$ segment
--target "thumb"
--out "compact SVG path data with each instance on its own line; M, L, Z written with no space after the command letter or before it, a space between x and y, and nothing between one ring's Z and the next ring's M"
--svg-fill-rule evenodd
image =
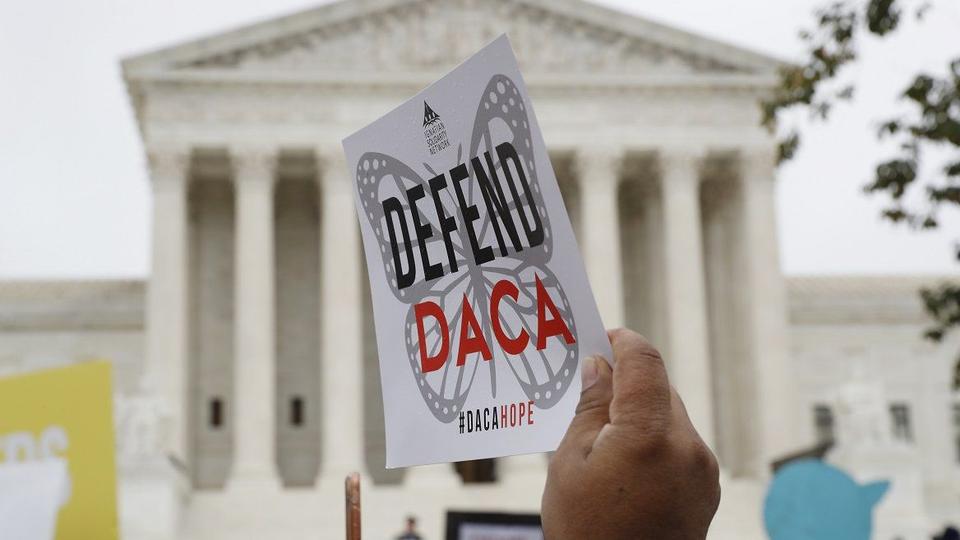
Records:
M613 394L612 369L606 360L599 356L591 356L586 359L581 367L582 389L575 415L566 433L558 451L567 451L574 452L584 458L589 454L600 431L609 421L609 412Z

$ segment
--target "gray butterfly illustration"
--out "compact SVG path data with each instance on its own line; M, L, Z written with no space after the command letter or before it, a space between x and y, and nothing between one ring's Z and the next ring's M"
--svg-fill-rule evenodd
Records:
M531 345L514 356L503 352L492 334L489 307L492 288L499 280L508 279L519 289L518 299L501 301L498 324L513 337L525 329L534 341L537 323L537 280L550 295L573 336L577 333L570 305L562 287L547 265L552 255L554 242L549 217L540 189L527 106L512 79L496 74L487 85L477 109L466 162L508 141L515 149L529 183L531 203L525 209L513 202L507 204L511 213L537 212L543 228L543 241L533 246L523 238L520 250L484 217L474 222L478 243L494 248L498 256L489 262L474 264L473 251L462 226L452 233L452 257L438 255L434 261L445 261L443 276L429 281L420 278L407 286L398 286L398 267L391 249L387 220L381 201L393 195L404 202L407 190L420 184L430 199L428 183L414 168L386 154L371 151L362 155L355 168L362 210L373 230L388 283L396 298L410 307L405 323L406 336L405 353L414 379L430 412L440 421L448 424L459 415L484 362L489 373L492 397L496 398L498 365L505 364L528 399L541 409L553 407L570 387L578 362L578 343L553 337L543 351ZM451 334L449 359L439 370L423 373L420 362L421 346L413 304L424 301L436 302L446 313ZM470 354L462 366L456 365L457 330L462 322L462 304L465 298L472 306L487 343L491 344L493 358L487 362L478 354ZM418 208L435 233L424 242L429 253L446 254L448 249L440 232L440 220L432 202ZM441 326L431 318L424 328L424 350L434 355L441 348ZM443 213L463 224L464 217L452 188L440 192ZM484 208L484 194L472 177L463 182L463 197L468 205ZM463 145L457 145L456 160L446 170L464 162ZM438 175L431 166L423 162L422 169L428 179ZM503 160L493 165L502 174ZM407 202L401 203L404 213L410 210Z

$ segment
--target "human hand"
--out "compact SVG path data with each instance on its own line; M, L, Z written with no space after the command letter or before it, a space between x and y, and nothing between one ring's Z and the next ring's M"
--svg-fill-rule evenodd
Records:
M691 424L681 399L669 383L663 360L658 351L639 335L629 330L617 329L608 332L614 355L614 368L600 357L589 357L582 366L583 388L575 416L551 461L542 501L542 522L545 540L622 539L641 540L704 539L721 497L717 461Z

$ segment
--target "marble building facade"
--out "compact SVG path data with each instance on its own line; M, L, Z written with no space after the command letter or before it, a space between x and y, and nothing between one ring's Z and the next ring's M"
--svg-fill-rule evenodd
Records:
M118 396L156 400L154 427L166 442L151 455L121 452L121 514L126 538L329 538L342 534L342 477L354 469L364 473L366 524L373 539L397 532L406 514L418 514L429 538L439 538L443 510L454 508L536 511L547 465L544 455L505 458L475 470L444 465L384 471L383 427L370 304L348 172L339 141L411 95L502 32L507 32L519 56L605 324L639 329L660 347L696 427L717 453L723 469L724 501L711 535L715 538L763 538L759 512L772 461L811 446L844 424L843 390L850 381L868 381L889 402L893 434L878 449L856 449L849 468L898 456L896 506L881 510L882 533L912 538L960 516L960 404L948 388L952 346L936 347L920 340L923 318L915 294L921 278L785 278L779 268L774 201L774 141L759 125L758 100L775 86L778 60L577 0L356 0L333 4L126 59L122 68L147 157L153 197L151 273L145 282L0 284L0 367L9 371L104 357L114 361Z

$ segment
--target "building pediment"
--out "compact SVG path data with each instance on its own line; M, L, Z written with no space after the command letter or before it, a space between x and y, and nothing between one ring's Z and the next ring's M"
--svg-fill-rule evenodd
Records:
M450 68L502 33L509 35L525 72L549 74L590 73L631 76L704 74L709 75L770 75L779 66L778 60L578 0L355 0L336 3L126 60L124 66L128 79L140 75L221 74L381 74L442 71Z

